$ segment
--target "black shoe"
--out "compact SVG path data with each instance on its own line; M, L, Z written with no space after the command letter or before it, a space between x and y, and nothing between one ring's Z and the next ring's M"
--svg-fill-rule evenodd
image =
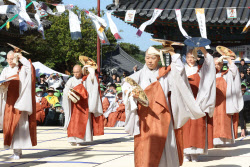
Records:
M0 133L3 133L3 130L0 130Z

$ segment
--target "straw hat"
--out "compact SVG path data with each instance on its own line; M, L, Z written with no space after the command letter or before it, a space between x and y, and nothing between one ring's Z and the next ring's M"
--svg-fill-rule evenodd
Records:
M19 53L23 52L24 53L29 54L29 53L13 45L14 44L6 43L15 49L12 51L15 53Z
M53 87L51 87L47 89L47 92L56 92Z
M148 99L144 91L143 90L132 78L126 77L125 80L125 82L128 82L133 88L134 86L134 90L137 92L138 92L139 97L138 98L137 100L139 100L137 101L143 105L143 106L148 107L149 104Z
M232 58L233 60L236 59L236 54L231 50L230 49L223 46L217 46L216 48L217 52L218 52L222 55L228 56Z
M95 61L92 59L86 56L79 56L79 60L83 65L87 67L91 66L92 68L97 69L98 67Z

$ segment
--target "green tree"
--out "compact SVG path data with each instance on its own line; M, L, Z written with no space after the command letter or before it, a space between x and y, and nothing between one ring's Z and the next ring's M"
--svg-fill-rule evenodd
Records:
M78 58L81 54L87 56L96 60L97 56L96 48L97 34L95 29L92 24L91 20L87 17L83 11L81 13L82 16L81 21L82 22L81 27L82 39L74 40L71 39L68 16L68 12L63 13L61 16L49 16L48 20L52 22L51 27L45 30L45 34L46 40L43 40L40 34L38 35L31 35L26 37L24 41L26 46L23 49L31 53L29 56L33 61L39 61L49 67L61 72L65 72L65 70L71 72L74 65L80 62ZM106 33L110 43L116 44L116 41L109 29ZM104 53L113 48L108 46L102 48ZM96 13L96 10L92 9L90 10ZM77 6L73 10L78 10Z
M141 51L137 45L128 43L120 43L121 48L127 53L138 61L142 63L146 63L145 62L144 58L145 52Z

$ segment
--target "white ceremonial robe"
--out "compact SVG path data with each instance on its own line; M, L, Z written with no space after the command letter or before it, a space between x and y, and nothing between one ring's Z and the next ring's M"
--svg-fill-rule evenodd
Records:
M14 106L14 108L15 108L22 112L20 118L20 119L14 133L11 146L9 147L12 149L21 149L28 148L32 147L31 139L30 137L29 126L28 115L31 115L33 111L32 106L32 95L31 97L32 91L31 93L32 88L31 69L31 65L29 61L24 57L23 58L19 60L23 65L19 73L19 78L20 82L19 87L19 97L16 102ZM4 128L3 127L4 113L7 97L7 92L3 92L0 88L0 129ZM9 67L5 67L2 72L0 78L0 80L7 79L7 78L17 74L18 72L18 67L16 66L13 68ZM5 148L10 148L7 146L5 146Z
M241 84L240 75L237 67L233 61L232 64L228 64L229 70L226 74L222 75L225 80L227 84L226 97L226 112L228 115L232 115L236 113L238 113L242 110L244 106L244 102L241 90ZM233 121L232 119L231 124L232 139L222 138L214 138L213 140L213 144L216 145L227 144L231 144L235 143L235 138L233 128ZM216 74L216 78L221 77L221 71Z
M82 139L75 137L70 137L68 138L68 142L73 142L78 143L89 142L93 141L93 133L92 124L91 113L93 113L95 117L101 116L103 114L102 105L99 92L98 89L98 83L96 78L94 78L94 82L92 83L90 75L89 75L85 81L84 80L83 84L88 93L88 103L89 111L88 120L86 128L85 137ZM67 82L63 91L63 105L65 116L65 121L64 130L67 130L70 121L71 115L71 101L68 97L68 91L78 85L82 83L82 78L78 79L74 77L71 77Z
M196 103L192 93L185 73L184 66L181 61L179 53L172 56L171 71L165 76L160 78L159 81L163 90L168 105L170 107L168 100L168 94L171 90L171 102L172 112L168 106L174 120L174 125L172 118L170 122L168 133L165 146L160 160L159 167L179 167L179 161L176 142L175 134L174 129L180 128L190 119L197 119L206 115L201 111L199 107ZM124 101L126 112L125 131L134 136L140 134L139 123L139 118L137 112L136 100L132 97L124 97ZM159 74L158 69L150 71L145 64L143 68L129 77L133 79L144 89L152 83L156 81ZM122 86L123 93L125 96L125 90L131 90L131 86L125 82Z
M198 65L196 64L192 67L187 64L185 64L185 69L187 77L188 77L198 72L200 78L199 88L196 100L202 111L208 113L208 114L211 118L213 115L214 110L216 101L216 80L215 75L216 71L214 62L213 57L209 54L207 54L207 56L203 58L205 59L203 64L200 70L198 71ZM207 129L206 132L206 143L205 150L201 148L192 147L190 148L185 148L184 151L185 154L207 154L208 149L207 148ZM207 122L206 124L206 130L207 128Z

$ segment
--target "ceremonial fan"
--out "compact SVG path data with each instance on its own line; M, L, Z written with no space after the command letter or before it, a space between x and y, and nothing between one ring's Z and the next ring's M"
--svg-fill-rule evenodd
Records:
M133 91L136 95L137 97L138 95L138 99L137 99L139 103L141 103L143 106L148 107L149 104L148 99L145 93L141 87L131 78L130 77L126 77L125 80L127 83L128 83L134 88Z
M17 66L18 64L18 55L22 54L20 53L22 52L28 54L29 54L29 53L13 45L9 43L6 43L15 49L13 49L14 55L13 64L14 62Z
M225 59L229 57L233 60L237 59L236 58L236 54L231 50L230 49L223 46L217 46L216 48L217 52L218 52L222 55L219 59L218 57L218 61L223 61L221 60Z
M76 94L79 94L79 92L78 92L72 88L71 88L68 93L68 97L73 103L77 103L80 99L80 96Z
M84 65L83 70L83 74L86 75L90 74L91 79L92 83L93 81L94 83L95 71L98 67L98 66L94 60L86 56L79 56L79 61Z
M191 37L193 38L186 39L184 42L187 46L194 47L193 52L194 53L192 53L196 61L198 54L197 56L198 47L204 47L211 44L211 41L209 39L198 37Z
M174 51L174 47L173 49L172 45L184 46L184 44L179 42L169 41L171 40L157 39L150 39L153 41L162 43L163 49L160 49L160 56L162 63L163 66L165 66L165 64L163 58L163 53L168 53L170 51Z

